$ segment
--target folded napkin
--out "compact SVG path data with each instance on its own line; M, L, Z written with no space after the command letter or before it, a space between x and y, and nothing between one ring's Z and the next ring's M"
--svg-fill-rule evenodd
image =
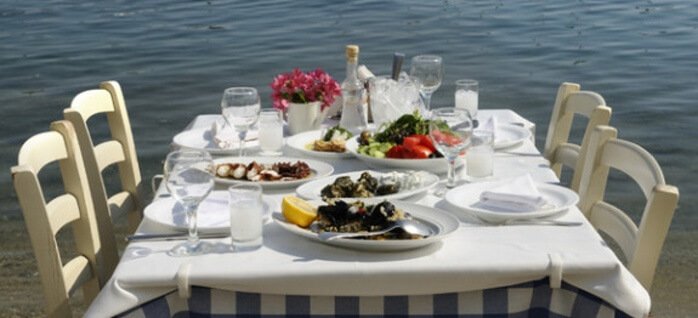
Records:
M538 210L546 206L547 202L537 189L529 173L509 180L504 181L501 186L494 187L481 193L478 205L490 209L508 212L529 212Z
M481 125L476 129L486 131L491 131L494 139L495 141L497 137L496 130L497 125L495 116L490 116L485 122L485 123Z
M214 121L211 127L211 135L215 144L221 149L225 149L229 148L236 147L239 142L238 132L231 127L222 122ZM247 133L245 140L248 141L253 140L257 138L257 131L250 130Z

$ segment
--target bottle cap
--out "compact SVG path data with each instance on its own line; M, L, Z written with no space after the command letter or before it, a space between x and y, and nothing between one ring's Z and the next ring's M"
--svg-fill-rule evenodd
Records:
M359 47L356 45L347 45L346 48L346 55L347 59L357 60L358 58L359 51Z

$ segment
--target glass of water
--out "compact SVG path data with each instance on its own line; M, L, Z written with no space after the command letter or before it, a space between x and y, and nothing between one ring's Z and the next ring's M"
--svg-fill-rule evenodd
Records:
M203 254L209 250L210 245L199 240L197 224L197 211L199 204L212 190L214 186L214 179L213 175L214 167L210 154L204 151L188 150L172 152L167 156L164 167L164 177L168 191L178 202L185 209L189 236L187 241L174 247L169 253L169 255L176 256L189 256Z
M262 235L264 208L262 198L262 189L260 185L255 183L238 184L228 187L231 234L233 248L240 251L258 249L262 244Z
M222 114L228 124L238 132L239 142L239 156L242 157L244 155L245 143L247 132L257 121L261 109L260 98L256 89L251 87L232 87L224 90L223 96L221 102Z
M462 79L455 82L456 87L455 96L455 107L460 109L464 109L468 111L473 119L475 119L478 111L479 89L479 85L478 81L471 79Z
M283 117L280 111L272 109L260 111L258 127L259 127L258 136L262 155L273 156L277 156L282 154L282 149L284 145L283 130Z
M494 132L490 130L482 130L476 129L473 132L471 145L466 156L466 168L468 176L476 178L483 178L493 176L494 143Z
M432 55L419 55L412 58L410 72L410 76L418 80L421 94L424 101L425 106L427 110L431 109L430 105L431 95L441 86L444 71L443 70L442 59L440 56Z

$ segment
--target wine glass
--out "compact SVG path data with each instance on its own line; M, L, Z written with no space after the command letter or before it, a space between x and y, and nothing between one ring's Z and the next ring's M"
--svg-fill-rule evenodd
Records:
M235 129L238 133L240 149L239 154L240 158L244 155L245 143L247 132L257 121L261 108L259 95L256 89L251 87L231 87L224 90L223 96L221 102L222 114L229 126Z
M426 109L430 111L430 102L432 94L440 87L443 77L443 70L442 59L440 56L432 55L419 55L412 58L410 72L410 76L416 79L419 83L419 89L425 104Z
M448 180L446 186L447 190L456 186L455 173L455 162L459 155L463 154L466 149L470 146L473 127L472 119L468 111L452 107L447 108L440 108L432 112L432 116L429 122L429 135L434 145L437 149L448 161ZM437 193L437 195L443 195L443 193ZM441 192L446 191L443 188Z
M210 249L210 245L199 241L197 225L197 210L200 202L212 191L214 184L214 165L210 154L204 151L188 150L170 152L167 157L164 166L164 176L167 188L169 192L185 210L188 227L188 232L189 236L187 241L174 247L168 254L174 256L187 256L203 254Z

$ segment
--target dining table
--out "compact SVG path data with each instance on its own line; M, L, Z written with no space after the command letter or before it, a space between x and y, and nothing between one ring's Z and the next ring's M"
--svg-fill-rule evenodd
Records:
M157 317L195 315L226 316L384 316L388 315L417 316L451 315L463 317L500 316L603 317L645 317L649 315L651 303L649 294L627 269L575 205L555 219L582 223L576 226L558 226L545 223L515 224L491 224L457 208L433 191L425 191L403 200L441 210L459 219L457 229L434 243L420 248L397 251L369 251L334 246L294 234L268 218L264 224L262 246L253 250L232 250L230 238L203 239L216 247L212 252L193 257L171 257L167 253L178 241L136 241L128 244L113 275L89 307L85 316ZM510 147L496 150L493 157L493 176L487 180L502 180L528 173L535 182L563 186L535 145L535 125L510 109L480 109L478 118L494 117L499 125L513 125L525 128L531 132L529 137ZM293 158L321 160L335 168L333 174L374 169L356 158L328 159L310 158L289 146L278 159ZM282 197L295 194L296 188L264 189L263 199L273 214L279 214ZM155 222L145 217L135 234L187 233ZM183 131L203 129L222 119L220 115L206 114L197 116ZM463 185L481 182L467 177L463 167L457 171ZM167 190L161 185L151 205L167 197ZM442 185L446 174L440 174Z

